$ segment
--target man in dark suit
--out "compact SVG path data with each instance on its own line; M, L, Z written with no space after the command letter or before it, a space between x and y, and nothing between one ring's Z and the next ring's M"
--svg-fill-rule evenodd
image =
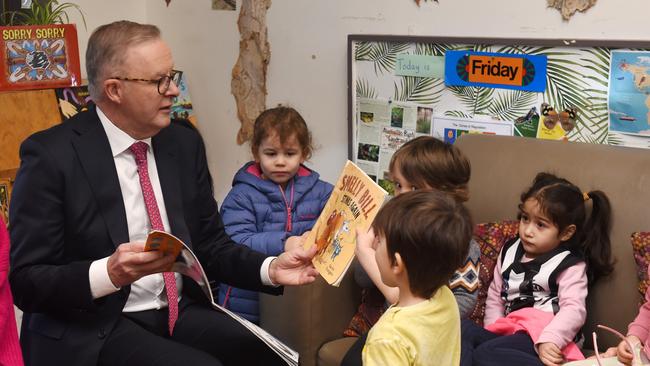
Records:
M169 365L274 364L280 360L253 335L229 317L213 310L205 303L205 297L192 280L170 272L163 273L175 259L158 252L145 252L142 240L151 228L171 232L190 246L211 278L234 286L275 293L279 292L278 284L297 285L312 282L317 274L309 262L315 251L292 250L273 259L233 243L226 234L213 196L203 143L197 132L170 122L170 105L179 91L173 80L174 72L171 52L155 26L122 21L98 27L90 37L86 58L90 92L96 105L65 123L30 136L21 146L21 164L14 187L11 211L11 285L16 303L24 312L21 341L27 365Z

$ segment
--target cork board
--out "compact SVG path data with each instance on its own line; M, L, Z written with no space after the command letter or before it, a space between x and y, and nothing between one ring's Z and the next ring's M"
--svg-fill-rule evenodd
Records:
M0 93L0 105L2 109L0 116L0 171L16 169L20 165L19 148L23 140L33 133L47 128L53 125L61 123L61 119L55 95L54 88L45 90L40 90L13 92Z

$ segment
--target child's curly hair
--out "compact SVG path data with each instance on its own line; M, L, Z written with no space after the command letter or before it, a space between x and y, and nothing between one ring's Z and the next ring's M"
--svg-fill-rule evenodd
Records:
M311 157L313 149L311 134L302 116L293 108L284 106L279 106L275 108L268 109L260 114L255 121L253 136L251 142L251 149L253 156L258 157L259 153L259 148L263 140L276 134L282 145L289 139L295 136L295 138L301 147L303 157L307 160Z

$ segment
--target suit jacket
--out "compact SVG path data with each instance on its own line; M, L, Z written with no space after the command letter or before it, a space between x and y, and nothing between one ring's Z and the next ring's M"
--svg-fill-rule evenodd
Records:
M96 300L92 298L89 281L89 267L92 261L111 255L119 244L130 241L124 205L114 162L107 137L95 110L92 106L89 111L80 113L65 123L34 134L23 142L20 149L21 163L13 189L10 227L12 244L10 281L16 305L24 311L21 339L26 365L95 365L104 341L120 315L129 295L130 286L123 286L120 291ZM212 191L203 142L197 131L173 123L151 139L167 213L172 233L190 246L197 255L210 279L256 290L278 292L262 285L259 273L260 267L266 256L234 243L225 232ZM183 295L202 301L204 297L192 280L184 278Z

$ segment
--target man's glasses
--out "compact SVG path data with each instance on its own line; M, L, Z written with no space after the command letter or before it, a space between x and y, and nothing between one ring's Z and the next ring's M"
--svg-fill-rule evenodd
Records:
M571 131L575 126L575 122L577 111L575 108L568 108L563 111L559 113L551 106L544 102L541 107L542 115L545 116L544 121L545 127L549 129L553 129L557 123L559 121L563 130L567 132Z
M110 77L110 79L115 79L123 81L134 81L145 82L157 85L157 90L160 95L164 95L169 89L170 85L172 81L178 86L180 82L182 75L182 71L176 70L172 70L169 75L165 75L158 79L153 80L151 79L134 78L118 77Z

